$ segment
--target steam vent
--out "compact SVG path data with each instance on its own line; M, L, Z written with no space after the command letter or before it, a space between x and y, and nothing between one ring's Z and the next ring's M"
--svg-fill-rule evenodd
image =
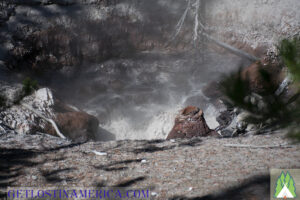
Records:
M0 0L0 199L55 199L86 200L90 199L213 200L262 200L290 198L297 199L300 195L300 151L300 0L254 0L250 1L232 0L70 0Z

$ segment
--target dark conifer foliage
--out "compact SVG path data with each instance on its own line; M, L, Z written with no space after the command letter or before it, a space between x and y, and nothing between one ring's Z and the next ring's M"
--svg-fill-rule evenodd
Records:
M279 93L275 91L279 87L271 81L270 82L271 76L265 69L259 69L260 77L264 82L268 83L263 91L264 92L254 92L251 90L249 78L243 76L241 70L223 78L222 87L223 92L227 98L226 99L228 104L242 109L250 113L249 117L245 121L255 124L260 124L263 129L276 128L274 129L288 128L289 132L289 136L300 141L300 84L300 37L294 37L296 38L283 40L278 47L280 58L282 61L282 67L287 67L289 73L292 80L290 85L282 92Z

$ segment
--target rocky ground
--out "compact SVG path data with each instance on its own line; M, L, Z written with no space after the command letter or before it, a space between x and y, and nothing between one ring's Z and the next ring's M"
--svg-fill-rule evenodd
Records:
M268 174L270 168L300 168L299 145L287 144L291 141L286 140L281 132L273 135L263 135L224 139L208 138L201 138L170 140L134 141L129 140L106 142L92 142L77 144L73 144L69 141L43 134L29 135L2 134L0 140L1 149L0 154L1 184L2 190L7 186L22 186L25 182L27 186L56 186L117 187L140 188L150 188L152 198L157 199L258 199L269 199L269 178ZM233 147L240 144L247 145L243 147Z

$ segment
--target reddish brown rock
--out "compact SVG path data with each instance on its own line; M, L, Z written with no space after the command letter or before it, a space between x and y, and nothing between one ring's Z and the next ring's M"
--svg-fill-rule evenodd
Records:
M56 119L55 121L65 135L66 136L71 139L81 139L85 140L90 139L94 139L95 137L94 133L97 131L99 122L98 121L95 117L83 112L68 112L66 113L61 113L57 114Z
M216 135L216 132L210 129L206 123L203 112L202 110L198 108L193 106L189 106L182 110L180 114L176 117L174 126L166 139L185 138L199 137L199 136L203 137L212 135Z
M68 138L77 141L84 141L92 139L92 140L95 139L95 134L97 133L99 122L97 118L93 116L81 111L77 111L66 105L56 100L56 104L54 108L55 110L55 116L54 120L61 132ZM56 133L52 125L48 124L45 129L46 129L46 133L48 133L52 135L56 135Z
M283 81L284 77L282 70L279 65L280 64L274 63L270 63L266 61L262 60L264 61L258 61L246 68L242 71L242 78L249 81L250 88L253 92L260 93L261 93L267 90L269 91L276 90L282 81ZM263 73L267 73L268 75L267 76L269 77L265 77L261 74Z

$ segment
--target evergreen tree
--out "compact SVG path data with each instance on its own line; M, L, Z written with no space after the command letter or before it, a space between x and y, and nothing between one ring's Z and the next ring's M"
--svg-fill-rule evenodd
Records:
M292 77L292 85L293 91L290 95L278 94L274 91L279 87L270 81L271 74L264 70L263 69L259 70L260 78L265 82L269 83L263 92L259 93L254 93L251 89L250 85L251 85L250 81L246 78L242 76L241 70L225 77L221 83L221 86L226 97L226 104L232 107L238 107L250 113L249 117L245 121L250 123L259 125L265 129L278 129L287 128L289 131L289 136L300 141L300 96L300 37L288 40L283 40L278 47L279 49L281 61L283 61L282 67L286 67ZM259 98L260 104L256 102L251 101L252 97ZM271 65L266 67L272 67ZM263 105L262 107L258 105Z
M285 184L288 188L289 187L290 181L291 176L290 175L288 171L285 178Z
M28 77L24 79L23 82L23 91L25 96L30 95L34 90L38 89L38 84L36 80L32 80L32 79Z
M285 183L285 175L282 171L280 178L281 184L282 189L283 188Z
M295 198L296 196L296 194L295 183L292 177L288 174L290 173L287 173L287 177L289 175L290 179L289 178L288 188L291 193Z
M279 194L281 191L283 187L282 188L282 183L280 178L278 178L275 192L274 197L276 198Z

